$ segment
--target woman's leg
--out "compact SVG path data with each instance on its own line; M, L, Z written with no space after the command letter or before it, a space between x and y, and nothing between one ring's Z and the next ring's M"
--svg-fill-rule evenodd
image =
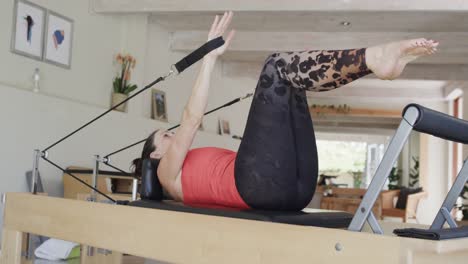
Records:
M298 89L320 92L324 91L328 91L339 87L370 73L371 73L367 66L365 57L366 55L366 49L352 49L349 50L312 51L277 53L271 55L273 62L278 71L281 78L291 86Z
M259 209L282 210L300 210L309 203L315 190L318 171L318 163L314 133L306 98L305 90L329 90L348 83L370 72L365 65L365 49L357 50L296 52L272 54L267 60L260 76L250 110L242 142L239 149L235 167L236 186L241 196L249 206Z
M256 88L243 139L238 152L235 169L236 185L241 196L248 205L254 208L281 210L298 210L303 208L311 199L315 190L318 170L318 163L314 133L306 98L305 91L327 91L348 83L373 71L380 79L392 79L398 77L407 63L420 56L435 53L438 43L432 40L414 39L361 49L330 51L313 51L278 53L271 55L266 61Z
M433 54L437 49L439 43L432 40L420 39L412 39L403 41L393 42L364 49L338 50L332 51L311 51L297 52L277 53L272 55L273 58L282 78L290 83L292 87L314 91L327 91L348 83L372 71L379 79L394 79L399 76L407 64L421 56Z

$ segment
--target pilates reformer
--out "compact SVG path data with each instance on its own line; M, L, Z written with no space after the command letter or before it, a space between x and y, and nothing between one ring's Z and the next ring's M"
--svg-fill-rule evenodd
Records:
M297 262L338 263L439 263L443 261L450 263L465 263L468 256L468 229L457 227L449 213L468 178L468 166L465 162L434 221L429 229L398 229L396 233L405 237L388 236L395 227L387 223L379 223L371 209L384 185L390 171L412 130L466 144L468 139L463 131L468 131L468 122L435 111L416 104L410 104L403 111L403 118L354 216L341 212L270 212L257 210L237 211L228 209L192 208L162 201L162 197L136 200L138 181L133 178L132 201L119 201L97 189L96 185L100 162L129 177L134 177L129 173L110 164L110 156L144 142L139 141L102 157L98 155L94 156L93 180L91 185L79 179L49 159L48 150L102 117L119 105L115 106L45 149L34 151L32 194L8 193L2 199L5 204L5 216L2 246L1 263L21 263L22 249L22 232L64 239L90 246L169 262L186 263L217 263L221 262L274 263ZM81 182L92 190L90 201L97 201L100 196L114 204L93 203L40 196L36 194L36 177L41 159ZM214 39L175 65L179 73L201 58L211 50L222 45L222 39ZM171 70L168 75L161 77L127 99L123 103L173 74L176 70ZM207 113L207 114L251 96L247 94ZM366 221L373 234L363 232ZM151 172L151 162L147 162L145 171ZM24 256L31 257L32 250L30 246ZM450 228L442 229L446 221Z

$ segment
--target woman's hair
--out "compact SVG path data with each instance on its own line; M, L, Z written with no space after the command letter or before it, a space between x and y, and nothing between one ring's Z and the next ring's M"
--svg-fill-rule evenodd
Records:
M151 154L156 148L154 144L154 135L159 131L157 130L153 132L152 132L146 140L142 150L141 157L139 158L134 159L132 163L133 164L132 166L135 176L140 177L141 177L142 173L142 168L143 160L145 159L149 159Z

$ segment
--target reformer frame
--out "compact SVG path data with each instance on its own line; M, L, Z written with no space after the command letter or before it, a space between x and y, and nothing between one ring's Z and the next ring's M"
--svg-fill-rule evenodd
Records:
M468 238L442 241L433 241L372 234L363 232L350 232L346 230L310 227L192 214L81 201L19 193L7 193L6 198L1 263L16 264L22 263L21 256L22 233L25 232L72 241L82 244L171 263L360 263L379 263L383 264L404 263L412 264L421 263L429 264L438 263L465 263L468 256ZM388 223L382 223L385 230Z
M468 122L424 107L417 104L410 104L405 107L402 114L403 118L385 153L365 194L349 226L348 230L353 231L361 231L366 221L369 225L374 233L384 234L375 216L372 211L372 209L387 179L394 164L406 142L412 130L428 134L445 139L466 144L468 143ZM458 226L450 215L456 200L468 179L468 159L464 164L436 216L430 229L434 230L443 228L446 221L451 229Z
M426 133L458 142L467 143L468 139L464 132L468 127L468 122L413 104L407 106L403 112L403 119L389 146L363 199L347 231L345 230L298 226L158 210L116 205L94 203L39 196L30 194L8 193L4 199L5 205L2 263L21 263L22 232L58 238L96 247L169 262L194 263L244 262L253 263L282 263L286 262L353 263L465 263L468 256L468 238L435 241L389 236L379 236L363 232L348 232L350 231L362 231L366 220L374 233L383 234L382 226L387 230L389 223L380 224L368 208L372 208L393 164L412 130ZM455 227L454 221L447 214L453 207L454 201L465 184L468 177L466 161L430 229L441 229L446 220L450 227Z

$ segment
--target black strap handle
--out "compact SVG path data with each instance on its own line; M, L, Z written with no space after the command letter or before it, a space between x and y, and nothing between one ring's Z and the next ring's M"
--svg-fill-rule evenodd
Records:
M199 48L188 55L175 64L175 67L179 73L183 72L184 70L201 59L207 54L216 49L222 46L225 42L221 36L207 42Z
M429 134L440 138L465 144L468 144L468 121L461 119L424 107L418 104L409 104L404 108L403 113L403 117L408 109L413 107L417 109L419 113L418 117L413 127L416 131Z

